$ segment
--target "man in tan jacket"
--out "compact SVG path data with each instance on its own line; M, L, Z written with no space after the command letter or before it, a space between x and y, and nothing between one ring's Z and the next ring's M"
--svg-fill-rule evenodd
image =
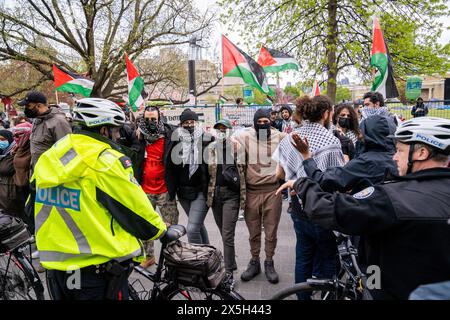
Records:
M270 109L260 109L255 112L254 119L254 126L244 131L235 137L245 153L245 157L241 156L239 160L244 161L246 165L246 196L245 219L249 232L249 238L252 257L247 269L241 276L242 281L248 281L252 279L261 272L260 262L260 258L262 226L264 226L265 238L265 249L266 259L264 264L266 277L270 283L278 283L278 275L275 270L273 259L277 242L277 231L281 215L282 203L281 195L276 195L275 193L279 185L279 181L276 177L276 169L277 163L272 160L272 154L285 134L281 133L270 125Z

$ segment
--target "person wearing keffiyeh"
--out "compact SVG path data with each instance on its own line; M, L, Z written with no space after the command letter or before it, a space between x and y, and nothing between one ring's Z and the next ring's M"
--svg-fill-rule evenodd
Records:
M377 115L384 117L388 120L389 128L389 134L393 135L400 121L397 116L390 113L384 102L384 98L382 94L378 92L366 92L363 97L363 107L361 111L362 115L362 120L360 126L364 120L372 116ZM356 149L356 155L360 154L364 148L363 143L363 139L357 142ZM393 152L395 151L395 143L393 139L390 139L388 143L389 150Z
M332 102L328 97L320 95L312 98L305 96L297 100L295 113L300 113L301 119L305 120L304 125L296 129L282 140L272 158L278 162L277 174L280 179L291 180L307 176L303 166L303 157L294 146L293 135L298 135L302 138L306 138L309 143L310 151L318 167L322 170L331 167L344 166L344 158L339 140L329 129L332 110ZM319 278L333 278L336 268L335 261L336 247L334 234L330 231L324 229L319 226L308 221L302 210L302 208L297 196L293 196L291 216L293 221L297 239L296 250L295 283L304 282L313 275ZM298 299L309 299L308 294L299 294Z
M173 174L176 190L180 204L188 216L187 233L188 239L190 243L203 244L209 244L208 233L204 225L204 221L208 212L207 199L209 180L208 165L206 159L204 159L205 149L215 139L212 135L203 131L198 121L198 115L193 111L189 109L185 109L180 116L180 127L175 130L172 139L176 142L170 153L171 162L173 167Z

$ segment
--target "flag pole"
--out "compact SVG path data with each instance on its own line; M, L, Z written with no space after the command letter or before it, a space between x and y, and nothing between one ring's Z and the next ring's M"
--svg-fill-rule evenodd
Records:
M55 90L56 104L59 105L58 93L57 90Z

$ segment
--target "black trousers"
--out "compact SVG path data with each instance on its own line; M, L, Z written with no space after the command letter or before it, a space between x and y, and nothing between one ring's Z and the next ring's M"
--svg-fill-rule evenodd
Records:
M106 300L108 286L111 278L106 272L94 267L90 267L72 271L47 270L47 281L50 294L53 300ZM128 279L125 277L114 300L129 300L128 287Z

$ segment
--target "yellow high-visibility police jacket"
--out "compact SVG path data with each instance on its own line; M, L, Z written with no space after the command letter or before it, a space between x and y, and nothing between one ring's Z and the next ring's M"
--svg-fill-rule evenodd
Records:
M103 142L82 134L69 134L60 140L40 157L34 169L32 180L36 187L36 194L29 197L35 200L34 204L36 244L40 254L40 260L44 268L66 271L101 264L113 259L120 261L131 259L140 260L144 254L141 243L138 239L147 240L160 238L166 232L166 225L152 206L146 195L134 177L130 159Z

